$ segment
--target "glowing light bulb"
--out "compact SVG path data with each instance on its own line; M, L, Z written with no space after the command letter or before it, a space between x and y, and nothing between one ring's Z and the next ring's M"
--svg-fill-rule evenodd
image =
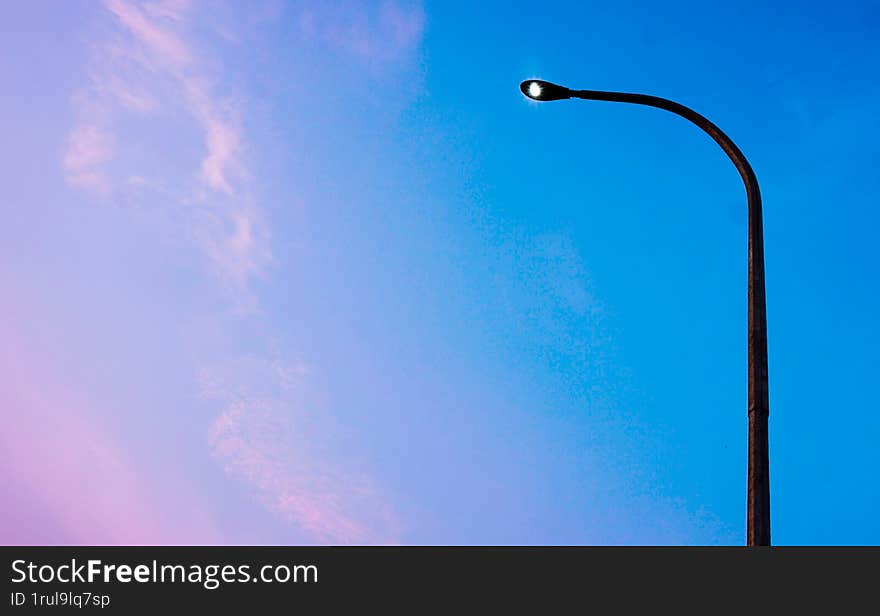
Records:
M530 83L528 90L529 96L536 99L541 97L542 92L542 88L540 84L534 81Z

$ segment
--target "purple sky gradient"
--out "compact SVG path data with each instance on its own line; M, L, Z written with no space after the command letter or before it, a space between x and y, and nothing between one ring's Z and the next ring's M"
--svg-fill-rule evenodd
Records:
M282 18L281 6L270 2L247 8L243 26L233 4L213 10L188 2L136 2L109 0L101 5L66 6L75 36L45 44L62 55L75 44L81 63L67 66L80 78L65 98L55 100L50 112L69 119L67 135L50 135L62 147L57 157L44 150L28 153L56 160L66 186L68 207L92 208L97 228L85 228L80 216L71 231L80 235L55 246L59 253L103 235L108 244L95 248L94 259L120 259L110 246L131 234L146 249L142 257L126 256L149 271L148 282L132 280L131 263L103 264L60 287L27 279L25 268L13 273L14 315L33 325L29 332L15 319L5 329L3 409L13 409L4 437L2 473L19 498L2 536L5 542L86 543L206 543L267 541L259 532L223 531L212 514L222 496L191 488L201 472L189 462L214 465L246 491L244 508L259 506L295 530L290 541L399 542L398 520L368 472L340 456L331 414L308 391L310 365L274 340L272 319L263 311L257 287L278 277L266 215L267 204L258 201L260 176L249 161L248 95L236 87L235 72L224 67L223 54L234 55L254 28ZM324 8L322 3L302 3L284 17L300 23L302 37L361 59L376 70L419 47L423 23L422 9L390 2L375 6ZM78 302L81 314L56 317L52 310L41 315L54 324L51 342L41 347L29 300L36 304ZM16 9L35 22L64 18L45 5ZM118 374L106 363L134 359L117 370L127 373L113 386L88 387ZM162 436L183 426L201 435L192 442ZM181 352L186 358L170 369L156 365ZM192 376L192 385L179 375L164 381L171 369ZM180 295L193 289L204 294L194 302ZM75 333L81 318L94 330ZM143 261L163 252L158 266ZM138 286L148 287L129 297L125 293ZM167 464L156 463L174 447Z

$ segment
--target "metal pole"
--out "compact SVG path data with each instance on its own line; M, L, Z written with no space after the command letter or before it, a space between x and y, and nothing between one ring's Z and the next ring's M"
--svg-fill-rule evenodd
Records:
M742 152L721 129L692 109L670 100L645 94L631 94L623 92L604 92L600 90L574 90L539 79L529 79L520 84L521 92L535 101L552 101L570 98L642 105L670 111L694 123L706 132L724 151L736 167L745 185L749 206L749 280L748 284L749 320L749 383L748 387L749 449L748 491L746 513L746 545L770 545L770 460L767 427L770 410L767 381L767 303L764 291L764 231L761 209L761 194L755 174Z
M640 94L583 90L566 92L573 98L639 104L663 109L684 117L705 131L725 152L739 171L746 189L748 204L748 436L747 546L769 546L771 542L770 527L769 455L768 428L769 409L766 310L762 212L761 198L756 176L744 155L728 136L713 123L692 109L667 99Z

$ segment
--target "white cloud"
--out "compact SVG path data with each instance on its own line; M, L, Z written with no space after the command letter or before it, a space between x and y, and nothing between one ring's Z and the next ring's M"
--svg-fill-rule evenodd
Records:
M138 42L145 45L157 56L157 60L167 67L182 68L193 61L192 55L187 45L173 32L166 28L168 22L179 22L183 20L182 4L176 12L170 3L143 4L131 3L121 0L105 0L104 4L133 35Z
M137 210L140 219L148 208L169 212L167 218L183 225L221 285L231 291L234 307L253 319L249 325L260 331L265 330L252 286L272 260L269 228L264 210L255 200L255 180L246 162L247 137L240 121L246 111L207 58L205 48L227 45L237 37L198 27L198 7L182 1L139 2L134 0L104 0L113 26L110 36L96 40L87 84L73 96L76 119L62 165L70 184ZM208 436L213 455L231 475L254 487L268 507L318 541L338 543L388 542L395 534L396 520L368 475L349 461L340 444L340 431L325 414L320 416L301 393L310 368L304 363L250 357L218 362L227 350L213 348L199 377L204 396L223 408L211 423ZM262 341L249 338L250 348L259 347ZM242 327L243 320L224 320Z
M271 260L268 229L262 209L253 201L252 178L248 173L244 154L245 137L238 122L239 108L233 96L219 93L218 80L201 60L193 31L196 14L188 1L143 2L105 0L104 4L118 27L108 40L96 43L89 84L73 97L79 120L72 130L63 165L68 183L105 198L115 196L129 202L142 201L129 195L140 187L164 185L166 199L156 201L156 208L196 206L190 220L190 235L198 242L215 274L233 294L238 308L254 307L255 299L250 289L251 280L262 275ZM141 168L144 157L124 157L113 147L117 143L131 143L131 149L146 147L132 135L133 119L148 118L153 131L175 133L174 119L182 115L190 119L190 130L201 135L203 154L189 176L171 187L167 178L150 177L150 170ZM148 160L185 159L168 144L153 144ZM120 154L115 175L108 164L115 154ZM134 184L128 180L133 176L142 180Z
M359 470L339 449L338 430L328 416L319 412L305 394L303 377L309 369L300 362L266 361L252 356L218 363L200 372L203 396L223 402L224 410L214 421L210 433L212 452L229 474L252 485L269 508L285 519L295 524L320 543L341 544L391 543L398 533L398 523L386 501L366 473Z
M301 31L308 36L316 36L331 46L369 63L382 63L400 60L415 50L423 37L425 25L425 14L420 2L393 0L385 0L380 3L344 2L340 3L306 2L300 12L298 21Z
M111 159L114 153L115 141L113 134L95 125L89 124L83 124L76 127L69 135L67 149L63 159L63 167L66 180L73 185L101 194L107 194L110 189L110 180L106 171L106 165Z

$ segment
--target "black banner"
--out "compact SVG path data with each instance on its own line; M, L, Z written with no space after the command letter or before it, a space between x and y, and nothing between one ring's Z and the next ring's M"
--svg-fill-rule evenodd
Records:
M880 551L875 548L685 548L495 547L3 547L4 579L3 614L46 613L261 613L278 611L312 613L368 612L387 610L420 613L431 607L468 614L480 607L491 610L531 607L542 613L568 613L573 605L588 613L608 604L619 610L672 607L757 609L774 601L790 607L795 603L833 607L836 614L849 605L860 612L876 603L875 590Z

